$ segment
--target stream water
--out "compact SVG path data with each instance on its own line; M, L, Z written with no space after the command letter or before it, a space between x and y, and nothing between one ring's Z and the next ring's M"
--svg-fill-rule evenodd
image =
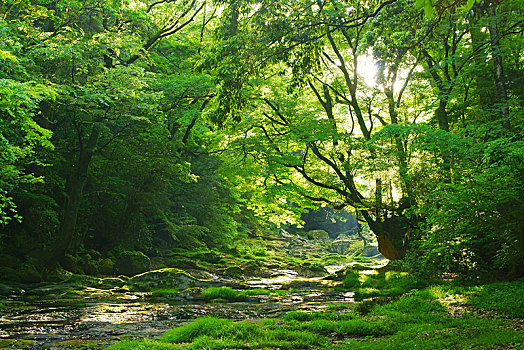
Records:
M127 292L114 295L109 301L102 299L92 299L88 300L76 298L65 299L29 298L23 294L15 295L3 299L4 308L0 308L0 340L33 341L25 348L30 349L52 348L57 349L83 345L92 349L101 348L115 341L126 337L137 338L148 337L153 338L159 336L171 327L185 323L205 315L209 315L233 319L255 319L275 316L291 310L305 310L312 311L326 309L329 304L353 302L351 292L337 291L334 287L339 283L319 278L304 278L289 270L280 270L276 277L265 279L254 279L243 281L251 288L258 288L284 290L279 296L268 296L252 297L243 302L205 302L201 300L168 299L154 300L146 293Z

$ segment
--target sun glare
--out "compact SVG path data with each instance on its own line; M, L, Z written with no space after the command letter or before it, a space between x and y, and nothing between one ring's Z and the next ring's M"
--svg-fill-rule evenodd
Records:
M357 71L359 75L363 80L366 85L373 88L376 84L377 70L376 62L371 55L366 54L366 55L359 56L358 62L358 66Z

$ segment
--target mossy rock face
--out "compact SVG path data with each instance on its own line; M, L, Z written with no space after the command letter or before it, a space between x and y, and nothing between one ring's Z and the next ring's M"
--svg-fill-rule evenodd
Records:
M221 260L222 256L219 254L213 251L209 251L202 254L199 257L200 260L205 261L211 264L217 264Z
M168 287L175 288L179 290L183 290L191 287L204 286L214 284L211 282L205 281L195 278L184 271L174 268L166 268L147 272L135 276L130 279L130 283L137 287L138 289L146 291L155 289L161 287Z
M116 288L120 288L127 284L127 281L121 278L113 278L109 277L111 278L101 278L98 282L98 287L105 289Z
M376 256L380 254L376 246L375 246L368 245L363 248L362 253L364 256L371 257Z
M316 241L326 242L330 240L329 234L326 231L322 230L311 230L307 232L308 239L309 238Z
M65 284L77 286L81 286L98 287L100 279L95 277L85 275L75 274L73 275L72 275L63 282Z
M311 271L323 274L326 274L327 272L326 268L321 264L317 263L314 263L310 265L309 268Z
M335 253L342 255L346 254L351 247L353 243L354 242L348 239L342 238L343 239L338 239L332 242L328 249L330 252Z
M261 276L268 275L268 273L261 268L260 265L256 264L253 264L249 263L244 269L244 275L253 276Z
M119 273L128 276L132 276L140 274L150 270L151 264L150 258L141 252L135 251L126 251L121 254L118 259L115 265L115 270Z
M244 272L240 267L236 266L229 266L231 267L227 267L224 272L224 275L228 277L239 278L244 274Z

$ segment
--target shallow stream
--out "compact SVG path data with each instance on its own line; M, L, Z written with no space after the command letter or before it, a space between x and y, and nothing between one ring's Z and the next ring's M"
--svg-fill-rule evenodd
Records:
M335 287L340 283L318 278L306 278L298 276L294 271L281 270L272 278L241 281L251 288L260 288L285 291L278 295L250 297L247 301L239 302L191 300L162 298L154 300L148 293L126 292L117 293L108 300L107 298L69 298L51 299L44 296L37 299L22 294L10 296L2 300L4 307L0 309L0 341L17 340L17 347L32 349L52 348L56 349L76 347L93 349L102 348L115 341L124 338L157 337L170 328L193 320L201 316L208 315L233 319L256 319L276 316L291 310L304 310L313 311L326 309L330 304L353 302L351 292L337 291Z

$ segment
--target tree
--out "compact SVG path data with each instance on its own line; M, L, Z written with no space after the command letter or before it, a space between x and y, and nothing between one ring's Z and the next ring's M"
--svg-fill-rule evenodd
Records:
M279 63L268 66L264 74L269 77L264 86L257 86L252 93L256 98L250 107L249 117L245 116L239 129L244 131L237 138L239 152L254 159L265 171L263 183L270 193L277 193L288 201L297 199L289 192L294 192L310 201L319 201L339 209L349 205L358 209L378 238L380 250L385 256L393 259L403 256L403 241L406 233L413 224L403 213L406 208L406 201L383 203L381 174L386 171L379 159L380 148L401 147L400 142L387 145L373 144L377 118L362 92L362 81L358 74L358 63L365 53L363 41L368 29L366 22L380 13L387 3L367 6L357 3L330 2L325 4L304 3L302 11L297 9L297 17L291 19L279 40L267 38L279 48L269 50L261 59L271 59L279 54ZM278 11L269 21L269 26L280 21ZM398 123L392 107L393 123ZM367 184L360 180L365 177ZM290 89L295 94L289 95Z

